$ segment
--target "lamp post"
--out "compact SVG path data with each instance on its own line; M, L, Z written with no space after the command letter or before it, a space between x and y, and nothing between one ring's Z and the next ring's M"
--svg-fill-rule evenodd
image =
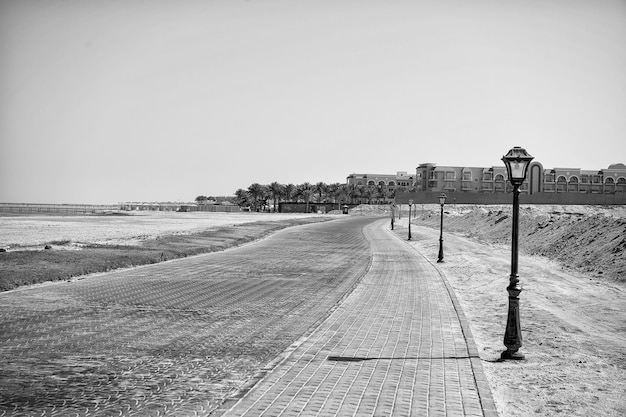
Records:
M413 200L409 200L408 202L409 206L408 225L408 240L410 241L412 237L411 234L411 211L413 203Z
M391 221L391 230L394 230L394 223L395 215L394 213L395 205L394 203L390 203L390 207Z
M443 236L442 238L443 223L444 207L447 196L443 193L439 195L439 201L441 209L440 214L440 227L439 250L437 263L441 263L444 261L443 246Z
M507 170L508 177L513 187L512 237L511 266L510 282L507 288L509 296L509 302L506 328L504 338L504 344L508 349L501 354L501 359L523 360L525 356L518 351L522 344L522 338L519 311L519 295L522 289L519 283L518 266L518 241L519 219L519 200L520 188L526 177L528 167L533 158L526 150L520 147L514 147L502 158Z

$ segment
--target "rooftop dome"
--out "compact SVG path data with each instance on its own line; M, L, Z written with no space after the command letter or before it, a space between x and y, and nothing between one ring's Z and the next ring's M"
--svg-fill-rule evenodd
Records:
M626 169L626 165L622 163L615 163L617 164L613 164L609 165L608 169Z

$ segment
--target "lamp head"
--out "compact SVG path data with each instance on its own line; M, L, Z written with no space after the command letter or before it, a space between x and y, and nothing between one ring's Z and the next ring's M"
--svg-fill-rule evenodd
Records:
M440 205L442 206L444 205L447 198L447 196L445 193L443 193L438 196L439 201Z
M411 198L408 202L408 203L411 207L413 205L413 201Z
M526 177L529 164L535 158L529 155L525 149L516 146L509 151L502 159L506 167L509 180L513 185L521 185Z

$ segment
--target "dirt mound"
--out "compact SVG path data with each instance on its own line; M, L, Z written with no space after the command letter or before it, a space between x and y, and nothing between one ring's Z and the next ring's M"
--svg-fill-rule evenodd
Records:
M391 208L387 205L359 205L349 210L349 214L353 215L376 216L383 216L385 215L390 216Z
M558 261L565 267L572 268L599 276L604 276L617 281L626 282L626 218L623 207L565 206L521 206L520 211L519 236L520 250L528 254L543 255ZM490 243L510 244L512 210L511 206L458 206L445 208L444 232L453 232ZM439 229L439 206L430 206L418 211L417 217L412 223Z

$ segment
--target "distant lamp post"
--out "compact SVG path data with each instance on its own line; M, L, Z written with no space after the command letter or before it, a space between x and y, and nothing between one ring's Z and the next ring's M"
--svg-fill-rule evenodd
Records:
M508 177L513 187L512 239L510 284L507 288L509 296L508 316L504 338L504 344L508 349L501 354L501 359L524 360L524 355L518 351L522 344L522 339L519 310L519 295L522 289L519 283L518 266L518 241L519 219L519 200L520 188L526 177L527 173L528 167L533 158L526 150L520 147L514 147L502 158L507 170Z
M394 223L395 215L394 213L395 205L394 203L390 203L390 207L391 223L391 230L394 230Z
M409 206L408 225L408 240L410 241L412 237L411 234L411 211L413 203L413 200L409 200L408 202Z
M440 214L440 228L439 249L438 258L437 262L440 263L444 262L443 243L443 239L442 234L443 226L444 206L447 198L446 194L443 193L438 196L441 209Z

